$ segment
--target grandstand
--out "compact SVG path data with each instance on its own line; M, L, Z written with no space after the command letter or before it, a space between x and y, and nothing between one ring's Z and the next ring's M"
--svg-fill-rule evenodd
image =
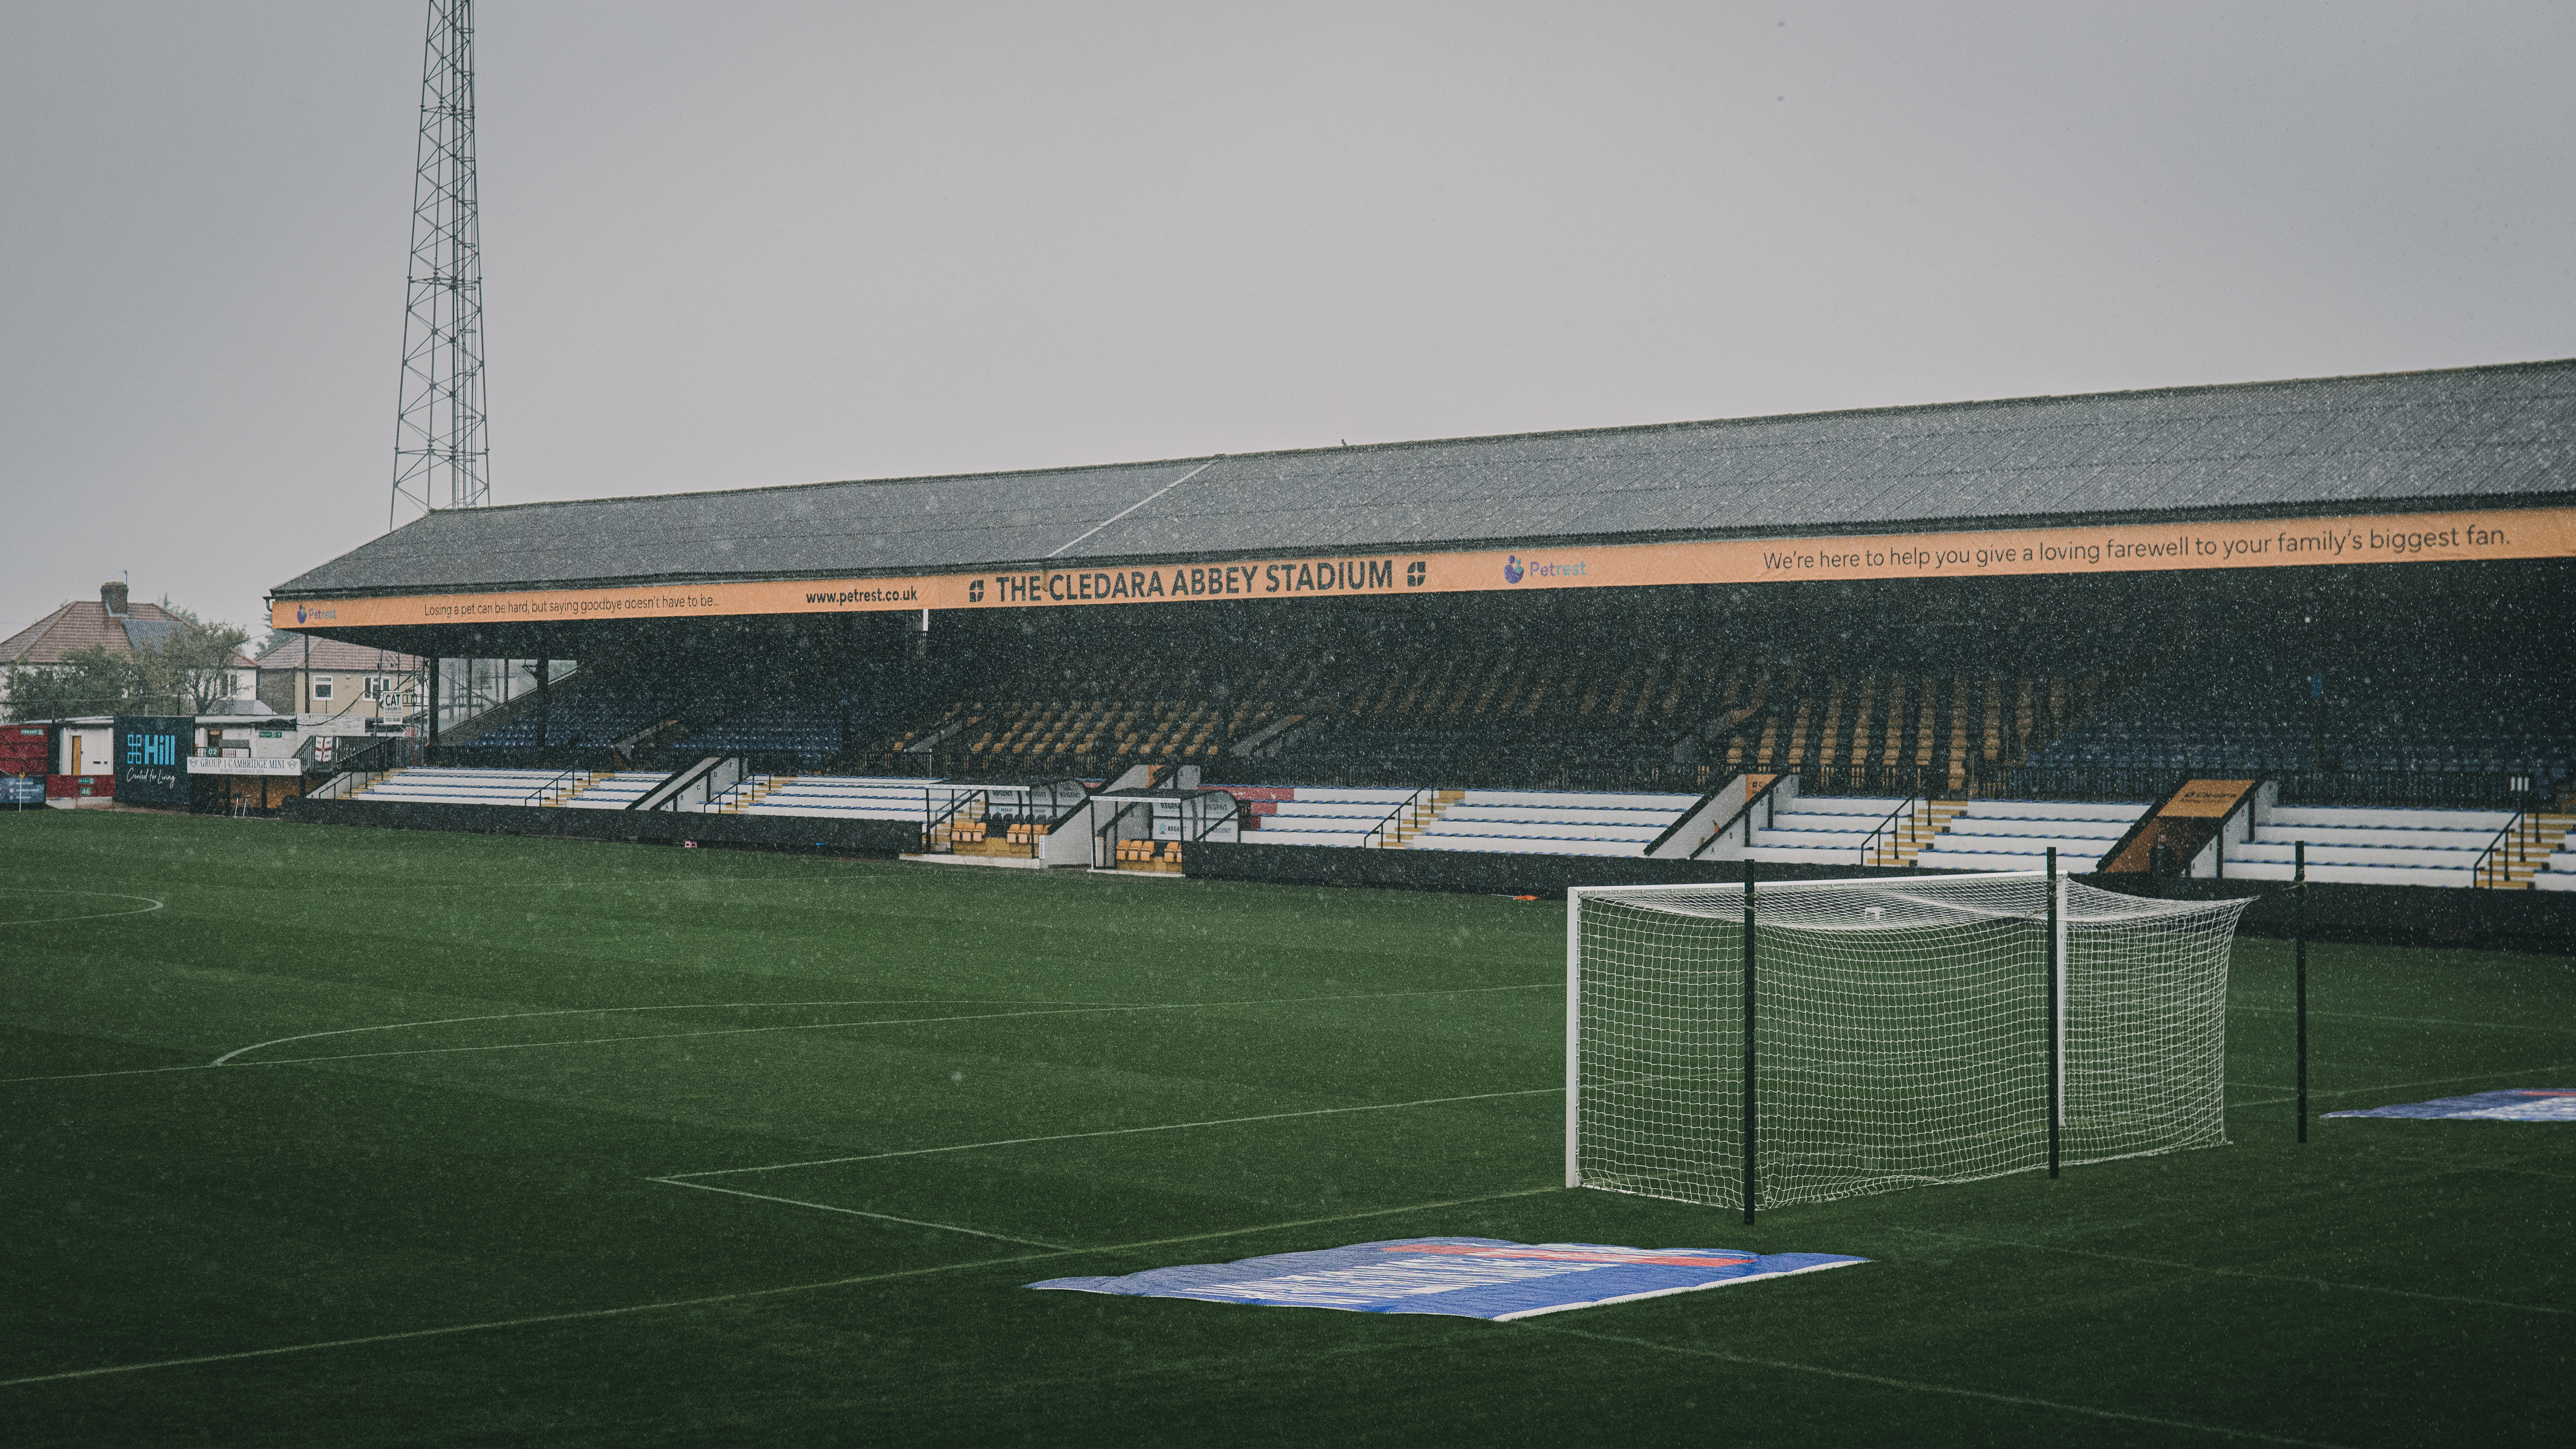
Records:
M629 809L674 773L730 760L709 814L922 824L946 849L1038 860L1037 836L1070 818L997 806L1011 789L1094 789L1179 766L1224 784L1232 845L1490 856L1932 870L2100 868L2191 778L2259 780L2261 796L2183 865L2192 874L2278 880L2302 844L2314 881L2565 891L2576 881L2564 844L2576 768L2576 681L2548 645L2575 624L2576 491L2562 439L2576 424L2576 362L1956 406L434 514L281 587L279 621L444 661L522 659L549 683L471 720L448 716L413 768L327 792L314 808L378 800ZM1166 867L1212 836L1103 841L1105 864ZM1707 811L1730 789L1740 819L1714 832ZM964 790L987 799L933 832Z

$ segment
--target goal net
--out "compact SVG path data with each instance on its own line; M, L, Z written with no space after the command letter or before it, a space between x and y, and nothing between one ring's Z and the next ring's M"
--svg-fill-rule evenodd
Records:
M1569 893L1567 1183L1718 1206L1767 1206L1818 1202L1924 1184L1963 1182L2047 1166L2050 1156L2052 975L2057 999L2055 1112L2063 1161L2077 1164L2223 1143L2224 995L2230 944L2247 901L2179 902L2133 898L2058 878L2053 951L2049 876L2009 873L1765 884L1754 889L1752 974L1753 1152L1747 1169L1745 892L1741 886L1585 888Z

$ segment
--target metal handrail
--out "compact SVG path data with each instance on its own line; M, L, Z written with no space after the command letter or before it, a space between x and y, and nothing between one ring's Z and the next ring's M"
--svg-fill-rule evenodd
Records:
M543 806L543 795L584 772L576 768L569 769L542 783L521 800L521 806Z
M1889 837L1885 849L1891 851L1895 848L1893 828L1901 818L1906 822L1908 842L1914 838L1912 827L1919 814L1921 795L1909 797L1876 827L1864 841L1861 847L1861 865L1866 868L1870 865L1870 852L1879 842L1880 834L1885 833Z
M2521 824L2526 813L2517 811L2482 852L2472 867L2474 881L2479 887L2493 888L2510 881L2510 864L2502 852Z
M1364 834L1365 845L1383 846L1385 831L1398 817L1415 808L1423 795L1433 792L1436 787L1423 787L1416 790L1392 812Z
M719 812L737 796L749 792L755 792L764 781L775 778L771 775L756 775L747 773L723 793L707 802L710 812Z

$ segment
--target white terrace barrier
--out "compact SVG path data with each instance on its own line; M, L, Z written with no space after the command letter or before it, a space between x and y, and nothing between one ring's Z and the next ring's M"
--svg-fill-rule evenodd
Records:
M670 777L668 772L648 771L625 771L599 776L584 788L562 801L564 808L621 810L631 806Z
M2475 867L2514 817L2511 812L2315 807L2281 807L2253 831L2253 840L2226 846L2224 870L2227 876L2259 880L2290 880L2297 843L2305 842L2308 880L2322 882L2470 887L2476 883Z
M1970 802L1918 856L1915 864L1927 869L2023 871L2043 868L2047 849L2057 849L2061 872L2087 874L2153 805L2145 802L2085 802L1984 800Z
M1558 791L1470 791L1409 843L1411 849L1637 858L1697 802L1696 795Z
M1419 794L1419 790L1312 787L1297 787L1289 796L1247 807L1248 817L1258 828L1239 838L1256 843L1280 845L1355 846L1379 843L1369 834L1407 801Z
M1766 822L1751 829L1747 852L1754 861L1766 863L1860 865L1874 833L1908 802L1899 798L1817 796L1802 795L1773 806L1757 806L1755 818Z
M425 767L408 767L391 772L347 798L381 802L528 805L536 803L540 791L551 783L564 780L563 770L519 770Z
M782 780L777 777L755 777L742 792L751 801L738 812L747 815L798 816L817 818L924 821L927 790L938 781L915 777L800 776Z

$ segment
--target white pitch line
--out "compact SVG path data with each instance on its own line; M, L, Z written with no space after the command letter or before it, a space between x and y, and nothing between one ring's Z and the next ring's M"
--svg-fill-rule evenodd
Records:
M168 1368L228 1362L442 1336L608 1318L856 1286L950 1272L1043 1261L1072 1256L1103 1255L1492 1202L1567 1190L1552 1185L1464 1198L1090 1248L1076 1248L846 1277L832 1280L610 1308L555 1313L241 1351L99 1367L0 1380L0 1389Z
M2470 1029L2517 1030L2576 1036L2576 1028L2547 1026L2538 1024L2490 1022L2326 1011L2311 1008L2307 1014L2313 1018L2377 1022L2411 1026L2437 1026ZM2297 1008L2241 1005L2228 1008L2229 1012L2249 1012L2263 1014L2294 1015Z
M647 1181L758 1200L810 1208L883 1221L928 1228L993 1240L1060 1251L1075 1251L1058 1244L1014 1237L956 1225L919 1220L834 1205L748 1192L667 1178L652 1178Z
M1929 1393L2068 1413L2094 1418L2175 1429L2227 1438L2296 1446L2300 1449L2345 1449L2336 1445L2220 1425L2132 1413L2046 1399L1892 1377L1790 1361L1784 1361L1622 1335L1593 1332L1552 1324L1525 1322L1512 1325L1522 1331L1567 1336L1749 1366L1816 1375L1921 1393Z
M1532 983L1512 986L1270 999L1068 1007L923 1018L867 1019L781 1026L710 1029L699 1031L416 1049L252 1061L237 1065L271 1065L398 1056L513 1050L552 1046L600 1044L891 1025L936 1024L1060 1015L1136 1013L1303 1004L1551 988L1557 983ZM208 1066L229 1066L240 1051L227 1054Z
M808 1001L708 1003L565 1009L494 1014L380 1024L307 1033L257 1043L227 1052L207 1065L222 1066L241 1055L279 1045L334 1036L454 1024L564 1016L658 1011L787 1008L875 1004L909 1005L934 1003L960 1005L981 1002L1014 1002L1014 998L948 998L842 999ZM1021 1001L1023 1005L1062 1004Z
M145 1069L132 1069L0 1079L0 1085L178 1072L200 1072L218 1069L206 1064L187 1064ZM252 1063L243 1065L260 1065Z
M2297 1275L2270 1273L2044 1244L1942 1232L1900 1226L1892 1229L1901 1233L2171 1269L2218 1276L2293 1284L2309 1288L2353 1291L2470 1306L2478 1306L2562 1316L2569 1314L2570 1309L2505 1301L2391 1288Z
M73 916L0 921L0 926L13 926L75 922L84 920L113 918L149 912L165 908L166 903L160 899L137 894L49 888L0 888L0 893L16 894L81 895L148 901L148 905L132 909Z
M672 1174L647 1180L677 1182L683 1179L775 1171L1019 1145L1262 1122L1336 1114L1393 1110L1429 1105L1531 1095L1562 1095L1564 1088L1560 1085L1545 1088L1476 1094L1393 1103L1306 1110L1243 1117L1008 1139L727 1169Z
M2530 1077L2569 1069L2568 1064L2555 1064L2531 1069L2513 1069L2366 1087L2326 1089L2310 1088L2310 1099L2330 1097L2368 1096L2408 1089L2517 1076ZM2292 1095L2252 1102L2228 1103L2231 1109L2273 1105L2297 1101L2294 1089Z
M241 1068L407 1056L515 1050L554 1046L606 1044L847 1027L942 1023L1054 1015L1152 1012L1392 999L1556 988L1556 982L1487 987L1190 1003L1154 1003L1092 1006L930 1018L869 1019L857 1021L588 1038L240 1061L232 1060L245 1052L307 1037L291 1037L238 1049L208 1064L0 1079L0 1085L181 1071L234 1070ZM660 1008L602 1008L447 1019L439 1021L392 1024L386 1028L537 1016L587 1014ZM331 1036L380 1028L352 1028L307 1035ZM748 1006L833 1004L837 1003L744 1003Z

